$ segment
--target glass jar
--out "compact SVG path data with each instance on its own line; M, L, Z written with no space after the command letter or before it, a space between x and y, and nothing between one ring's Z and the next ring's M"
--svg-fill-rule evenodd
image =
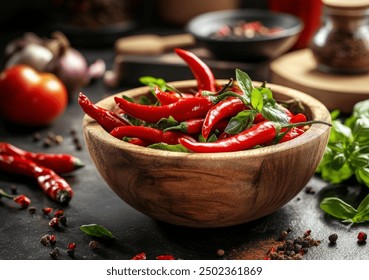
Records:
M331 73L354 74L364 73L369 71L369 0L323 0L323 24L314 36L310 44L310 48L317 63L318 70Z

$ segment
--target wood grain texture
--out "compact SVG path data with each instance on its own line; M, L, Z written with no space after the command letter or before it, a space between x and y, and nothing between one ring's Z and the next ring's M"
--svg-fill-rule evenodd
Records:
M120 198L139 211L155 219L178 225L194 227L221 227L239 224L259 218L279 209L299 193L312 176L323 154L329 135L329 127L325 125L313 125L306 133L290 142L253 150L238 152L206 154L192 154L155 150L126 143L112 137L89 117L85 116L83 122L84 136L89 153L103 179ZM329 111L317 100L298 91L269 83L276 99L285 99L296 98L302 101L310 118L330 122ZM170 83L179 89L197 86L195 80ZM134 97L148 93L147 87L125 91L124 94ZM108 109L115 107L113 97L108 97L97 104Z
M358 102L369 98L369 73L357 75L351 75L329 74L318 71L316 62L310 49L302 49L304 50L295 51L282 56L271 63L270 67L271 71L271 82L300 90L312 96L322 102L330 110L338 109L345 113L351 113L354 105Z

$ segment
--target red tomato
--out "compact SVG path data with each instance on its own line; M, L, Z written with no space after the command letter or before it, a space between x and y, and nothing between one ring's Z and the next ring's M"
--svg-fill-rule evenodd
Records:
M24 65L16 65L3 71L0 75L0 115L5 119L13 123L29 126L40 126L48 124L52 122L63 113L67 105L68 99L67 91L63 83L54 75L50 73L40 73L28 66Z

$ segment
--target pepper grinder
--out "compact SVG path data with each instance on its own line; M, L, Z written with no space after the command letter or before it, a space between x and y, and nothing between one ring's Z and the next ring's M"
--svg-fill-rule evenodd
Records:
M323 21L322 25L314 35L309 46L317 63L317 69L323 72L343 74L361 74L369 71L369 0L323 0Z

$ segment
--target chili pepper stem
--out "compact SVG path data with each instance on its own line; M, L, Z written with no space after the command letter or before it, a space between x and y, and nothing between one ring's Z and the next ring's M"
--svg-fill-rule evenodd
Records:
M311 120L313 121L300 122L296 123L280 124L280 127L283 128L289 128L303 126L315 124L322 124L330 126L332 126L333 125L329 123L324 121L316 120Z
M14 199L12 198L16 197L16 195L12 195L7 193L2 189L0 189L0 198L3 197L10 199Z

